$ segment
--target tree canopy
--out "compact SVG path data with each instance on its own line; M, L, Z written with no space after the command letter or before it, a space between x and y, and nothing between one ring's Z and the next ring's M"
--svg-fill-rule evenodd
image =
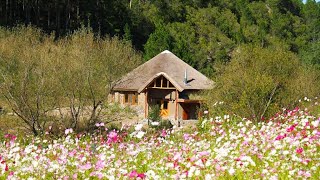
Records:
M23 120L25 127L36 135L43 134L48 125L57 124L78 129L80 121L84 124L86 129L91 129L100 118L100 112L106 103L108 95L115 81L120 77L138 65L141 61L141 56L126 41L122 41L117 38L103 37L94 37L94 35L89 29L82 29L62 39L56 41L53 36L47 36L38 29L31 27L19 27L9 30L0 28L0 91L1 97L4 96L13 112Z
M315 97L319 94L320 88L319 84L320 76L319 71L311 67L307 68L303 66L295 54L282 49L282 47L272 48L265 48L249 46L242 46L235 51L230 62L225 67L221 74L217 78L216 87L208 92L206 97L210 109L214 112L222 111L239 115L241 117L247 117L259 121L264 118L268 119L282 108L294 108L302 97ZM223 105L217 106L216 102L223 102Z
M166 48L178 55L194 67L208 75L215 73L214 64L228 62L231 57L231 52L238 46L242 44L252 44L262 47L268 47L280 44L299 56L302 62L307 64L318 65L320 62L318 53L320 32L320 4L314 0L308 0L304 3L300 0L196 0L129 0L98 0L90 1L78 0L74 1L66 0L53 1L33 0L28 1L16 0L3 0L0 4L0 26L13 27L19 24L34 25L49 33L55 32L55 38L65 36L83 26L90 27L96 35L105 35L123 37L130 40L135 48L144 52L146 60Z

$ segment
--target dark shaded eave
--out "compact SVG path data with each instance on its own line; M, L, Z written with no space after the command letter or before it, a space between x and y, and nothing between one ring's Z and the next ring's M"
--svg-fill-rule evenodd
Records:
M118 88L113 88L112 91L115 92L115 91L119 92L123 91L130 92L138 92L138 89L132 89Z

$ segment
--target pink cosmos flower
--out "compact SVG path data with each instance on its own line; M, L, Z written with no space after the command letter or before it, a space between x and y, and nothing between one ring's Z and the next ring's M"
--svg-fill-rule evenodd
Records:
M98 127L104 127L106 125L102 122L100 123L96 123L95 126Z
M304 173L304 176L308 178L311 177L310 171L309 173L308 171Z
M85 170L83 171L91 169L92 165L89 163L88 163L84 165L80 165L79 168L81 170Z
M143 179L147 178L145 177L147 176L143 173L138 173L137 177Z
M8 176L7 179L8 180L14 179L13 176L14 176L14 172L12 171L10 171Z
M65 134L67 135L71 133L73 133L73 129L71 128L65 130Z
M275 140L281 140L285 138L286 136L286 134L282 135L278 135Z
M75 150L73 150L67 154L71 157L75 157L74 156L77 152L77 150L73 149Z
M207 151L204 151L197 153L201 156L206 156L211 154Z
M107 140L108 143L117 142L118 138L118 135L116 131L111 131L108 136L108 142Z
M183 137L186 142L188 140L191 139L193 138L189 135L191 134L184 134Z
M303 148L299 147L301 148L297 148L296 151L297 154L301 154L303 152Z
M105 166L105 162L101 160L98 160L95 167L97 170L103 169Z
M129 177L130 178L135 178L139 175L138 174L136 170L134 170L130 172Z
M130 172L129 177L130 178L136 178L145 179L146 177L147 176L143 173L139 173L135 170L134 170Z
M166 130L163 129L161 135L163 137L165 137L167 134Z
M297 125L295 124L293 125L292 125L288 128L285 130L288 132L292 132Z

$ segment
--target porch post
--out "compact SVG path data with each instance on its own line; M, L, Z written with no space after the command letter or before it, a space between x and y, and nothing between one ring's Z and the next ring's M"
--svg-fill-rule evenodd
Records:
M145 118L149 117L148 116L148 93L146 89L145 94Z
M178 94L178 90L176 90L175 97L176 95L175 100L175 120L178 120L178 96L179 98Z

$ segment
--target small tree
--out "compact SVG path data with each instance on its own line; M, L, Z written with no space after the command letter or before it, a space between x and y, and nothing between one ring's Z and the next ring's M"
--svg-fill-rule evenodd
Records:
M83 117L87 130L93 128L95 123L101 118L100 113L114 84L113 84L118 78L138 65L141 61L141 57L131 46L128 42L119 40L117 37L113 38L107 37L103 39L98 37L95 37L91 31L86 29L82 29L66 38L60 42L64 50L61 54L66 56L60 59L60 64L57 65L58 72L57 76L59 77L64 97L68 99L68 103L72 117L72 127L76 129L81 114L85 114Z
M151 105L149 109L148 118L148 123L151 123L149 122L150 120L154 122L154 121L159 122L161 121L161 116L160 114L161 110L159 105Z
M7 35L0 38L0 44L6 44L6 46L0 46L0 87L1 93L5 98L9 104L13 112L25 122L25 127L31 131L35 136L43 133L49 118L47 112L54 109L56 104L55 98L57 90L57 85L50 68L52 64L46 61L48 57L47 57L42 48L47 46L53 39L50 37L43 35L40 31L30 27L24 28L19 27L13 30L13 32L5 31Z

